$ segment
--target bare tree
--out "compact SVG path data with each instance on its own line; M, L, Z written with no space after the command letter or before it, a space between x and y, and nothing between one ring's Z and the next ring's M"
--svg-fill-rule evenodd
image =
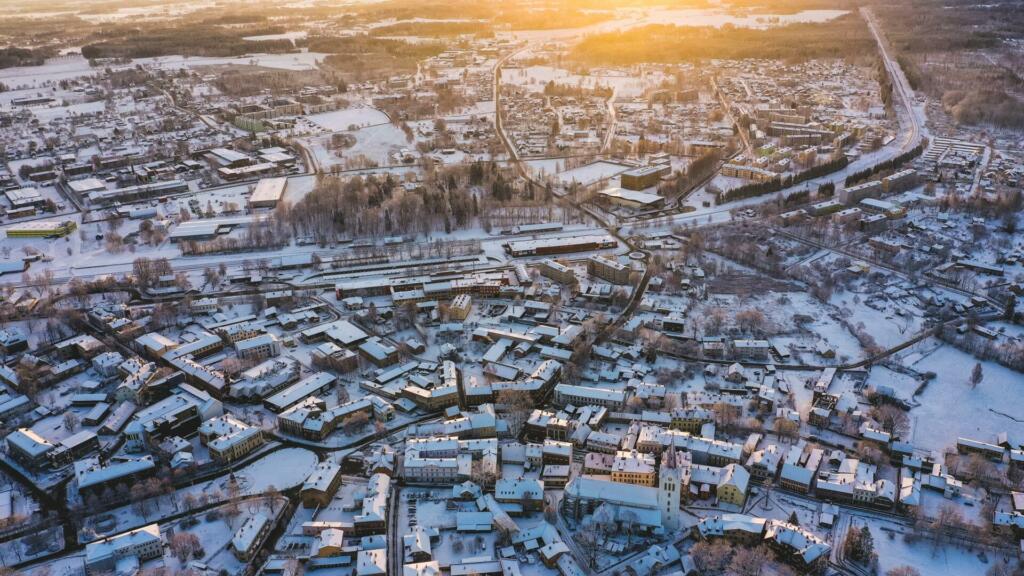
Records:
M583 525L575 532L576 542L585 563L590 566L595 566L601 546L598 531L595 525L591 522Z
M504 411L504 419L508 425L510 434L515 438L518 438L534 407L534 402L530 393L524 390L519 390L509 389L507 390L501 390L496 397L496 402Z
M699 572L703 574L719 574L725 571L731 560L732 554L732 550L729 544L721 540L717 540L712 542L706 541L697 542L691 549L691 555L696 565Z
M729 565L729 571L737 576L761 576L765 567L772 559L772 554L764 545L753 548L739 548L735 553Z
M974 367L970 376L970 380L969 381L972 389L976 388L983 380L984 376L983 369L981 364L979 361Z
M74 413L68 410L63 416L63 424L66 430L70 431L74 431L79 426L80 420L78 416Z
M883 430L890 433L895 436L902 438L909 432L910 424L909 418L905 412L899 408L890 404L882 404L871 409L870 416L881 426Z

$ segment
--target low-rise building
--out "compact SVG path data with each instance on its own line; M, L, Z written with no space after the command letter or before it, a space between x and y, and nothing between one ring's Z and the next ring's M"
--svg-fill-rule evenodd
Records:
M241 458L257 449L265 443L265 439L262 429L248 425L229 415L225 415L205 421L199 428L200 442L207 446L211 459L219 463L226 464Z
M300 491L300 498L305 508L323 508L329 504L342 481L341 466L330 459L319 463L304 483Z
M265 514L257 513L248 517L232 538L231 545L233 551L238 560L247 561L251 559L271 530L272 524L269 518Z
M163 542L158 524L154 523L143 527L87 544L85 548L85 566L87 574L103 574L112 572L123 559L132 559L137 571L139 563L163 556Z
M241 360L256 361L274 357L280 354L280 340L273 334L267 333L261 335L239 341L235 343L236 353Z

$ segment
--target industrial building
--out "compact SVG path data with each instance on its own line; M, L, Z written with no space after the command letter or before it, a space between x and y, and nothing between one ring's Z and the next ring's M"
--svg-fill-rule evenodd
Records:
M616 247L617 243L610 235L604 234L602 235L590 235L534 240L512 241L505 244L506 252L515 257L538 255L545 255L596 250Z
M77 230L77 224L72 221L69 220L65 221L38 221L26 222L10 226L6 231L7 238L53 238L66 236Z
M597 192L597 199L608 204L621 206L636 209L653 209L658 208L664 205L664 197L659 195L634 191L616 187L612 187Z
M661 178L671 173L671 167L667 165L653 165L636 168L620 174L620 183L622 188L633 191L642 190L656 185L660 182Z
M287 178L281 177L277 178L269 178L261 179L256 185L248 202L250 208L274 208L283 197L287 183Z

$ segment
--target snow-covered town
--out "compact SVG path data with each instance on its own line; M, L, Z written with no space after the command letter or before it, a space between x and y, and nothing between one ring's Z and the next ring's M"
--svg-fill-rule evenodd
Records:
M788 576L1024 575L1024 311L1024 230L1021 226L1024 126L1019 88L1024 16L1016 7L915 0L916 19L900 3L842 0L687 2L350 2L7 0L0 14L0 574L150 576Z

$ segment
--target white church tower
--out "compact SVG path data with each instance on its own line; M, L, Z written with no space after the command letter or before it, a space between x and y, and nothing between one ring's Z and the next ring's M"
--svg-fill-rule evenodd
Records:
M683 479L683 470L679 464L675 447L673 442L663 456L659 471L659 478L658 503L662 518L663 527L667 530L678 530L681 524L681 515L680 502Z

